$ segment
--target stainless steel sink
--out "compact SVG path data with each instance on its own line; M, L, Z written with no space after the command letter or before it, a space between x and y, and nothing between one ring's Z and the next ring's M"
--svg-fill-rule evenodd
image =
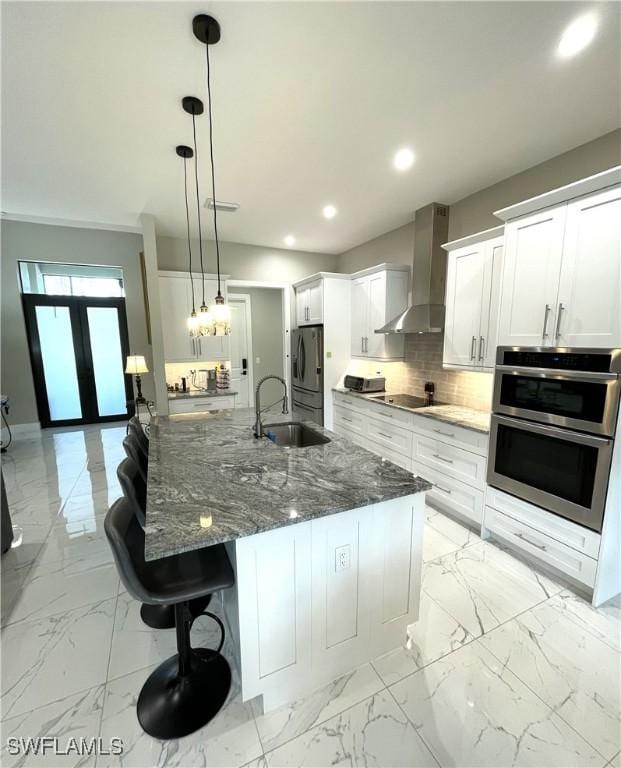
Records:
M330 442L329 438L299 422L286 422L277 424L267 424L263 426L265 436L277 445L286 447L299 448L325 444Z

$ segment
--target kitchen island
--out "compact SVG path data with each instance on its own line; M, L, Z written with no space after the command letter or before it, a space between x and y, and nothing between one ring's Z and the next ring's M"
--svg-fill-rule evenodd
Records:
M236 572L236 587L224 593L224 609L240 655L243 700L262 695L265 712L311 691L405 641L407 625L418 619L425 493L429 483L337 435L314 425L308 425L330 442L306 447L287 447L253 436L254 411L238 410L155 418L151 426L145 541L145 558L152 560L224 542ZM266 424L294 420L281 414L263 417Z

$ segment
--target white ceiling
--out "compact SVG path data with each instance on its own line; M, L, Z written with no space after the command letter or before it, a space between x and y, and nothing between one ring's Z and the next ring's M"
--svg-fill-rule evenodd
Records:
M449 203L619 126L620 62L618 3L538 2L331 3L2 2L3 210L9 213L133 226L143 210L156 215L158 233L183 236L185 223L182 195L182 161L173 153L176 143L191 143L191 119L180 109L181 96L193 94L204 98L204 52L190 31L194 13L211 12L222 24L222 41L212 50L218 199L241 203L239 212L219 216L222 239L281 247L284 235L294 233L299 249L337 253L411 220L413 210L433 200ZM589 8L600 16L599 31L592 45L575 58L564 62L554 55L561 31L572 19ZM418 157L411 171L399 175L390 164L395 149L410 145ZM205 115L199 121L203 201L208 196L207 125ZM327 222L320 213L326 203L337 205L339 216ZM205 215L204 228L211 235L210 220Z

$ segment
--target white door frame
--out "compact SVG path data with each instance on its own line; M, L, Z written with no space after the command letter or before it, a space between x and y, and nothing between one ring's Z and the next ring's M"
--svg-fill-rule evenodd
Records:
M249 402L248 407L252 407L254 395L254 375L253 370L254 362L252 340L252 311L251 296L248 294L238 294L227 291L227 300L246 303L246 326L248 363L247 374L249 393Z
M252 280L230 279L227 282L227 290L231 290L247 288L264 288L277 289L281 291L282 301L283 347L283 369L289 397L289 408L292 409L292 389L290 364L291 346L291 304L292 286L288 283L268 282Z

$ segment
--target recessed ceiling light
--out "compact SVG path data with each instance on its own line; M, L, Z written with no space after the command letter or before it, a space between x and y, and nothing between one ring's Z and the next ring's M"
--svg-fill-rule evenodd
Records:
M296 239L293 235L288 235L284 237L284 242L287 246L291 247L291 246L295 245Z
M408 170L413 165L415 157L411 149L407 148L402 148L395 153L393 160L394 167L400 171Z
M323 207L323 216L327 219L331 219L335 217L337 213L337 210L335 206L330 204Z
M556 51L561 58L569 58L575 55L581 51L591 43L595 35L597 28L597 20L594 14L590 13L579 17L572 22L564 31Z

